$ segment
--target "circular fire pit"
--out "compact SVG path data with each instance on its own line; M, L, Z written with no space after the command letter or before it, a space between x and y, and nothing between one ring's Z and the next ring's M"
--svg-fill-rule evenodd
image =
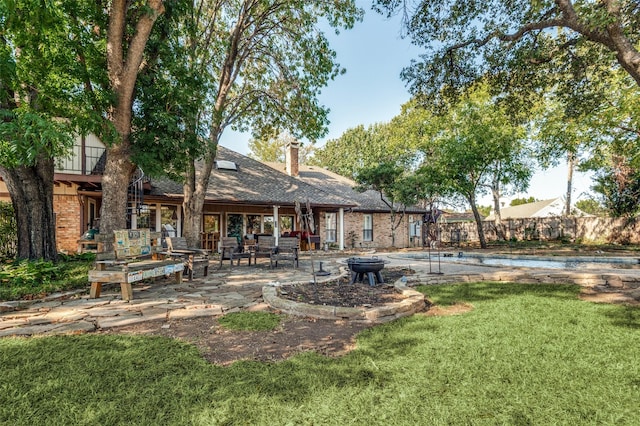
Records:
M356 282L363 282L365 274L370 285L374 286L376 281L381 284L384 282L380 272L384 267L385 261L376 257L369 258L361 257L353 257L348 259L347 260L347 265L352 274L351 276L350 285Z

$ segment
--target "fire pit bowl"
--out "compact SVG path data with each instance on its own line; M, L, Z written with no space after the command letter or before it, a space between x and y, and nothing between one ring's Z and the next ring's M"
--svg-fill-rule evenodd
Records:
M361 257L354 257L347 259L347 264L352 274L350 284L354 283L357 281L362 283L366 274L369 285L374 286L377 278L378 283L383 284L384 282L380 272L384 267L385 261L376 257L369 258Z

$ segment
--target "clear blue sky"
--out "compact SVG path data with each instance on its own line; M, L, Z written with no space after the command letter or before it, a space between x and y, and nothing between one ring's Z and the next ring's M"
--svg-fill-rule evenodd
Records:
M330 120L328 136L317 144L321 145L327 140L340 137L344 131L362 124L366 126L378 122L387 122L400 113L401 106L411 98L405 83L400 78L400 72L414 59L418 59L422 50L412 45L409 39L401 38L400 16L388 19L370 10L371 0L357 0L356 3L366 11L363 22L358 23L351 31L342 31L337 37L332 33L328 35L331 45L337 53L337 61L347 70L346 74L339 76L324 89L320 98L321 102L330 109ZM561 197L566 191L566 164L558 167L536 174L527 193L518 196L533 196L540 200ZM249 135L229 132L222 137L221 145L247 155ZM587 190L592 183L588 177L574 172L574 199ZM480 204L487 205L491 204L490 198L481 198Z

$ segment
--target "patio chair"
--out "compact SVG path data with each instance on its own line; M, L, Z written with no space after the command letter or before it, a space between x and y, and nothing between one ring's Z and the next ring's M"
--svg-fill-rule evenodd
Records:
M275 263L276 268L279 260L291 260L295 269L299 266L299 239L296 237L281 237L278 241L277 251L271 258Z
M230 259L230 266L232 266L235 259L238 260L237 264L239 265L241 259L246 258L248 259L248 264L251 265L251 251L243 251L243 246L239 245L236 237L222 237L220 243L220 267L222 267L223 259Z
M271 236L259 236L255 247L254 256L254 261L257 265L257 258L269 258L270 262L270 267L273 267L273 261L272 257L276 252L275 237Z
M204 249L188 247L185 237L166 237L167 251L166 253L171 257L178 257L185 258L185 273L189 276L189 280L193 280L196 268L199 270L203 269L203 276L208 276L209 258L209 251Z

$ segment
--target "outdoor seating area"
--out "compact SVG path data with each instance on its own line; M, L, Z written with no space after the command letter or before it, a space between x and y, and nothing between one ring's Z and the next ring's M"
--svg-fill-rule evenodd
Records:
M220 257L219 266L222 267L225 260L229 260L230 266L233 266L234 259L239 267L241 259L246 259L249 266L252 264L257 265L257 260L261 258L268 258L270 262L270 268L277 267L279 261L287 260L292 262L292 266L296 269L299 265L300 240L296 237L280 237L276 244L276 238L272 236L258 236L258 239L244 239L241 244L236 237L225 237L221 238L220 247Z
M185 272L188 276L190 281L193 280L196 270L198 275L207 276L209 268L209 250L197 248L192 248L188 247L185 237L166 237L167 247L167 255L172 258L183 259L185 264Z
M111 235L96 234L95 239L97 246L95 268L88 273L88 279L91 284L90 291L90 298L99 298L103 283L119 283L123 301L133 300L133 290L131 284L146 279L153 279L160 276L173 275L176 283L181 283L185 265L183 261L169 257L166 252L162 252L155 243L159 238L161 234L147 230L117 230Z

